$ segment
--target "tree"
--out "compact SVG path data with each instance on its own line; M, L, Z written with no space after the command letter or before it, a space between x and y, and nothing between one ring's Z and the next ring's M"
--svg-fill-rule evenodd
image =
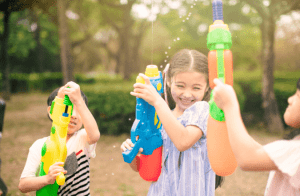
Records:
M2 79L3 83L2 88L2 95L5 100L9 100L10 98L10 87L9 76L10 70L8 56L8 49L9 27L9 20L12 12L16 12L21 11L25 9L31 9L35 7L39 7L42 9L46 10L55 2L50 2L46 0L37 1L21 0L12 1L8 0L0 0L0 11L4 13L4 31L1 37L2 38L1 49L1 57L2 61L1 67Z
M70 81L74 80L73 73L73 66L71 52L71 47L69 39L69 30L66 15L67 5L67 1L63 0L57 0L58 19L59 23L59 36L60 44L61 52L60 50L62 67L63 79L63 84L65 84L69 81Z
M300 0L271 0L267 1L259 0L240 0L245 2L255 9L260 16L262 20L260 27L262 38L262 61L263 67L262 90L262 97L263 101L262 106L264 110L264 116L269 131L282 133L284 129L282 121L280 116L276 99L273 88L274 84L274 61L275 57L274 48L274 42L276 22L281 15L286 14L294 10L300 10Z

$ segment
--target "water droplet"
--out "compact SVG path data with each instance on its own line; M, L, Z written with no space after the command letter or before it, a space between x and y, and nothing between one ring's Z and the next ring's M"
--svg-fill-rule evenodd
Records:
M163 65L161 65L160 68L163 68Z
M106 175L107 175L107 174L106 173Z
M180 30L183 31L183 29Z
M166 54L169 52L165 51L165 55Z
M193 5L190 7L193 8Z
M110 159L113 160L113 159L114 158Z
M176 40L177 39L172 40L175 42Z
M117 147L115 146L114 144L113 148Z
M171 49L170 45L168 48L169 49Z
M179 36L178 38L177 36L177 40L180 40Z
M169 58L169 56L166 56L166 58Z
M189 18L186 18L186 20L189 20Z
M193 4L196 5L196 3Z
M131 121L131 118L129 118L129 121Z
M179 16L179 18L182 18L182 16Z
M167 62L167 60L164 60L164 62Z
M184 22L185 22L185 20L181 21Z
M111 174L114 175L114 173Z

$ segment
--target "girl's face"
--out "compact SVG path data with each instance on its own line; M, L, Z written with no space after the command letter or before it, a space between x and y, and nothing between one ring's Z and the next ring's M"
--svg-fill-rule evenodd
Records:
M192 105L196 102L202 100L208 88L207 81L207 80L204 74L202 73L197 72L193 71L194 72L181 72L177 74L172 78L171 83L171 93L173 98L176 103L176 106L174 110L179 111L177 112L183 113L185 109L186 109Z
M300 90L297 90L295 94L292 96L288 98L288 104L289 104L284 114L284 120L286 124L290 126L295 128L299 128L300 126Z

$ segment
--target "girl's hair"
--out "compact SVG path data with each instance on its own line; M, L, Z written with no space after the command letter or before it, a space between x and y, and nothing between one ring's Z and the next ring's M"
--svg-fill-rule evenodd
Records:
M300 130L298 127L297 129L295 128L293 129L291 129L293 130L283 136L284 139L289 140L293 139L295 136L300 135ZM300 90L300 77L297 82L297 89Z
M166 67L165 76L165 82L166 82L170 85L172 81L171 80L175 75L181 72L193 71L201 73L205 75L207 82L207 90L203 98L203 101L209 101L210 95L211 90L209 86L208 73L208 62L207 57L203 54L195 50L183 49L182 49L174 55L170 61L170 65ZM171 98L167 98L173 96L168 96L166 95L170 95L170 87L166 85L166 91L165 98L171 109L175 106L174 100Z

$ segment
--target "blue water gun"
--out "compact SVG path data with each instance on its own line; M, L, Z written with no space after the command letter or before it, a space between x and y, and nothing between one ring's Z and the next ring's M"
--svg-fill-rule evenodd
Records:
M139 158L140 160L138 168L141 176L146 180L151 181L155 181L153 176L143 175L144 172L150 173L154 166L158 169L154 169L158 174L157 179L159 175L161 167L161 147L163 142L161 135L161 130L162 126L154 107L141 98L136 98L136 118L132 126L131 131L131 140L134 145L133 150L127 150L122 153L125 162L131 163L138 153L140 148L143 148L143 152ZM147 65L145 75L148 76L151 83L154 86L158 93L163 93L163 80L162 73L158 69L156 65ZM146 83L142 77L138 76L135 83ZM148 157L155 154L156 158L152 157ZM150 165L153 165L152 169L149 168ZM155 166L151 163L155 162ZM138 135L138 141L136 139ZM154 153L154 151L158 151Z

